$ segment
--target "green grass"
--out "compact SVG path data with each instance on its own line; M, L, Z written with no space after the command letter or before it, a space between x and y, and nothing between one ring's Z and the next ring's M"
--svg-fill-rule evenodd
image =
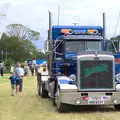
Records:
M0 84L7 83L8 83L9 79L8 80L9 76L10 75L6 75L4 76L0 76Z
M24 77L24 95L22 96L18 95L14 96L11 96L11 91L10 84L8 78L8 76L3 76L5 77L0 77L0 120L119 120L120 112L117 112L113 110L108 111L100 110L101 111L97 110L91 111L92 110L86 111L88 110L82 111L84 112L80 111L79 110L67 113L63 113L61 114L57 112L55 106L53 106L51 100L49 99L42 99L37 95L36 90L36 78L34 77Z

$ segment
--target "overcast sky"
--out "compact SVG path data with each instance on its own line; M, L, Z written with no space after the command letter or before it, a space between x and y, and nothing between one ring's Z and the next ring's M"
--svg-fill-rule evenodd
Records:
M41 38L43 42L46 38L47 40L48 19L48 10L52 12L52 22L54 25L58 24L58 8L60 8L59 24L62 25L72 25L73 23L77 23L80 25L97 25L102 26L102 13L105 12L106 14L106 35L108 38L116 35L120 34L120 0L0 0L0 14L6 14L6 17L0 17L1 26L0 29L2 32L4 29L5 25L9 24L14 23L22 24L31 28L32 29L37 31L41 33ZM43 48L43 44L39 44L39 48Z

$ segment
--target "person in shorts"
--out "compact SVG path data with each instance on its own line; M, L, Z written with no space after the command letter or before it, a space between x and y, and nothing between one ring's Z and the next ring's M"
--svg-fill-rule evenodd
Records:
M19 63L17 63L15 70L15 75L19 78L19 82L18 80L16 84L17 88L16 92L20 92L21 96L22 95L23 89L23 83L24 71L23 66Z
M16 84L19 80L19 78L13 73L9 78L11 83L11 87L12 91L11 89L11 95L14 96L16 92Z

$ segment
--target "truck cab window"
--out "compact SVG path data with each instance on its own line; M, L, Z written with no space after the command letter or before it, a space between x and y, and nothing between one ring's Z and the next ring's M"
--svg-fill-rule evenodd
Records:
M81 41L66 41L65 44L65 52L73 52L78 53L84 51L100 51L101 49L101 42L99 41L83 41L79 40Z

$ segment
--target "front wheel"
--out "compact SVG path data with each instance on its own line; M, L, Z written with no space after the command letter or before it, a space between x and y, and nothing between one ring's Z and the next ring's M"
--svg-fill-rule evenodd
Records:
M60 98L60 89L58 87L55 97L55 101L56 107L58 112L62 113L67 112L67 105L63 103L61 103Z
M40 90L40 95L43 99L44 98L48 97L48 93L46 89L45 88L45 83L41 83L40 85L39 92Z
M115 106L115 110L120 110L120 105L115 105L114 108Z
M37 90L39 97L40 95L40 85L38 81L37 83Z

